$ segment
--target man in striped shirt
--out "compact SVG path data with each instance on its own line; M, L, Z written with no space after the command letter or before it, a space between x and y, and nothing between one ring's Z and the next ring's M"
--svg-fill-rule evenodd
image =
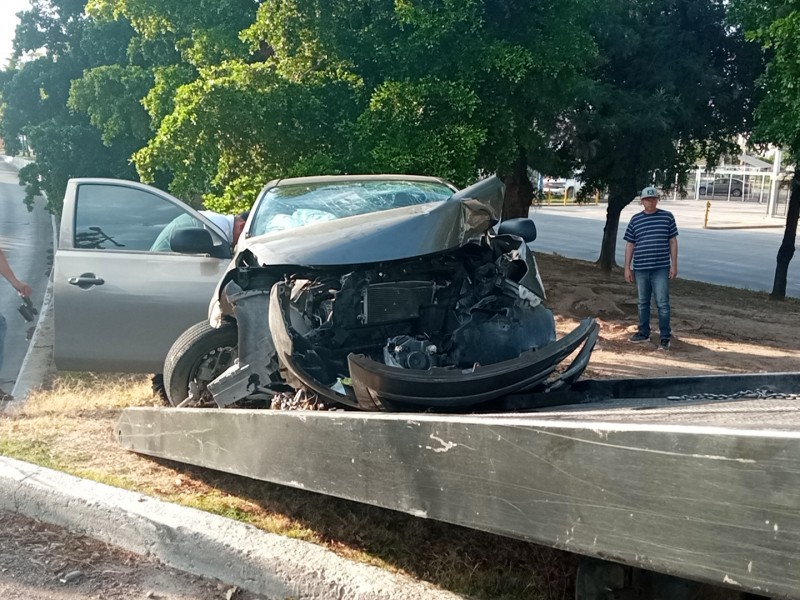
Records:
M642 190L641 199L643 210L632 218L625 232L624 239L627 243L625 251L625 277L628 282L637 284L639 324L638 330L629 340L635 344L650 340L650 320L651 298L654 297L657 305L660 334L659 349L669 350L671 337L669 293L669 280L677 277L678 233L673 213L657 208L659 195L655 187L647 187Z

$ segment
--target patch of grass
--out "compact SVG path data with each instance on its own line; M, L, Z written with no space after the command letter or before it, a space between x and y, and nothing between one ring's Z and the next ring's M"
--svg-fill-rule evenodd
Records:
M45 467L58 470L64 470L67 465L52 455L48 444L45 440L22 439L4 439L0 441L0 455L6 456Z
M93 469L72 468L67 465L63 470L69 474L80 478L87 479L110 486L137 492L148 495L157 495L143 482L137 482L128 477L107 473Z
M116 444L115 427L122 407L160 405L160 400L152 394L149 377L63 373L56 378L51 389L33 393L24 406L14 414L0 414L0 453L30 462L117 487L135 491L245 522L269 532L322 545L342 556L396 572L402 572L472 598L506 600L560 600L571 597L576 556L540 546L318 494L126 452Z

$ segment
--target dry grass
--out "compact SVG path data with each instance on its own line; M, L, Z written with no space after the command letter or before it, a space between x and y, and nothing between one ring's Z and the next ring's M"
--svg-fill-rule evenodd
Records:
M130 489L253 524L264 530L324 545L342 556L424 579L443 588L476 598L542 600L561 600L571 597L576 556L544 547L356 503L199 468L139 456L119 449L114 437L115 424L123 407L157 405L161 402L152 394L149 377L61 374L50 389L32 394L24 407L17 412L0 416L0 453L120 487Z

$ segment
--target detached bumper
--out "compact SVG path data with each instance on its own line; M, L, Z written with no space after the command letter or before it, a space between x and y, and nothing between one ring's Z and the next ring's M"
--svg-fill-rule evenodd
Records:
M392 367L372 360L362 355L349 355L349 367L352 384L359 407L369 410L423 410L427 408L465 408L493 400L507 394L529 390L542 385L542 390L574 381L584 371L598 334L598 327L594 319L586 319L568 335L537 350L524 352L518 358L494 364L464 370L437 368L422 371ZM545 386L546 381L560 363L581 346L581 352L561 377Z

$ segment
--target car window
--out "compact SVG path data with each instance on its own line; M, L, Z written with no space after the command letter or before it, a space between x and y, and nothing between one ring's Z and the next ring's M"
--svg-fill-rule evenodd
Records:
M133 251L149 251L161 233L166 229L168 225L184 215L191 217L182 207L162 197L144 190L120 185L102 184L80 184L77 192L74 237L74 248L95 249L115 249Z
M443 201L452 196L453 190L445 184L436 182L386 181L345 181L322 183L288 185L271 188L259 204L251 226L251 236L291 229L302 226L347 217L414 205Z

